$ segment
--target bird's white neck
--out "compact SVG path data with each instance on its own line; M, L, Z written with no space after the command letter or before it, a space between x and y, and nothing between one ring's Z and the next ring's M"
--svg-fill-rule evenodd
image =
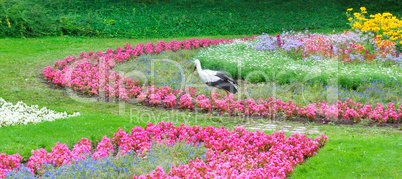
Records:
M199 61L196 61L196 67L198 74L201 70L202 72L202 68L201 65Z

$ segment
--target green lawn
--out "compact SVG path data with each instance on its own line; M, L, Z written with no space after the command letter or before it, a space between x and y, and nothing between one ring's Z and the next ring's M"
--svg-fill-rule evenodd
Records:
M70 55L78 55L81 51L114 49L119 46L123 46L127 42L134 45L140 42L145 43L151 41L163 40L167 41L171 39L146 39L142 40L122 39L104 39L57 37L50 37L46 38L20 39L0 39L1 46L0 51L0 96L7 101L15 103L21 100L29 105L36 105L58 111L65 111L69 113L80 112L81 116L72 118L23 126L0 127L0 153L14 154L19 153L24 157L28 157L32 149L44 148L49 151L59 141L71 147L82 137L87 137L95 143L100 140L102 136L112 137L113 133L120 127L127 130L136 125L144 126L148 122L168 121L206 126L211 125L231 128L242 123L233 119L216 117L210 118L205 118L206 114L197 114L179 111L169 111L128 104L120 105L116 103L95 102L91 103L81 103L70 98L64 90L49 88L43 79L37 77L45 66L51 65L56 61ZM361 125L351 126L327 126L319 126L319 130L329 136L328 144L314 157L309 159L302 165L297 168L290 178L401 178L402 168L400 164L402 160L402 133L399 129L383 128L367 128ZM208 38L223 38L221 36ZM226 36L227 39L235 36Z
M402 178L402 168L401 164L402 158L402 132L396 130L380 128L368 128L360 126L323 126L318 128L329 137L327 144L317 155L309 159L302 165L296 168L291 178Z

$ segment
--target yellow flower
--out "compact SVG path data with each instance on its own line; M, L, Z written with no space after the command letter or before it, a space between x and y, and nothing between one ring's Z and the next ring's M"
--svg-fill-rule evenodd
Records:
M354 13L355 18L356 17L360 17L360 13Z
M11 28L11 24L8 19L9 18L6 18L7 24L9 28Z
M402 44L402 41L398 42L401 44Z
M354 19L351 17L347 20L352 21Z
M355 22L353 25L353 27L357 28L361 28L362 27L360 23L359 22Z
M352 11L353 9L354 8L351 8L347 9L347 11Z
M381 29L378 27L374 27L371 29L375 32L377 32Z
M366 11L366 8L365 7L361 7L360 10L362 11Z
M364 27L360 29L365 32L365 31L369 31L370 29L370 28L366 26L362 26Z

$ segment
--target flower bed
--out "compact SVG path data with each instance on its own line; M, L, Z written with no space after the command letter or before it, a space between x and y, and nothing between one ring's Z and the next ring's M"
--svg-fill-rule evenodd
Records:
M296 34L288 34L284 33L279 37L287 40L280 41L269 35L258 36L258 40L251 42L236 41L230 44L224 44L202 50L194 58L200 60L205 68L211 69L214 66L218 66L230 73L232 77L252 82L276 82L280 84L288 84L292 81L302 82L313 81L327 83L330 79L339 78L339 85L349 88L360 86L364 80L370 81L375 80L389 81L390 79L398 81L402 81L402 71L399 65L402 65L402 57L391 57L383 61L374 56L370 63L359 54L347 53L347 47L339 47L339 42L331 40L329 36L314 34L307 35L302 33ZM341 38L350 38L356 36L351 32L346 35L340 34L332 34L331 37L338 40ZM324 48L318 41L328 41ZM339 49L333 53L333 49ZM307 42L312 40L318 42ZM297 42L301 44L293 45ZM376 65L372 64L376 60ZM281 46L276 45L282 43Z
M40 109L37 105L33 106L29 106L22 102L21 101L14 105L6 101L2 98L0 98L0 127L8 126L13 125L25 125L29 123L37 123L45 121L53 121L57 119L62 119L77 116L81 114L77 112L69 115L65 112L61 113L62 112L57 112L50 110L45 107Z
M353 13L353 18L349 13L354 9L348 9L347 13L352 29L353 30L338 34L312 34L307 31L298 33L291 31L276 35L263 34L251 43L251 47L247 48L245 43L231 44L227 44L217 47L204 50L195 57L201 61L204 66L211 68L214 66L218 66L228 71L233 77L253 82L261 82L274 81L281 84L293 81L303 82L311 80L327 82L334 78L338 78L340 85L346 88L354 89L362 85L362 81L389 81L390 79L398 81L402 81L402 73L401 69L402 63L401 49L402 45L402 21L391 14L387 13L372 15L368 19L366 10L363 6L360 13ZM253 77L248 75L253 73Z
M353 13L353 18L349 12L353 11L353 7L348 9L346 14L349 18L351 28L371 35L375 36L374 40L376 41L377 47L393 47L395 48L390 50L396 50L396 55L398 58L401 52L402 42L402 21L395 16L388 12L382 13L378 13L374 15L370 15L368 20L365 16L367 13L367 9L364 7L360 7L361 13L357 12Z
M191 160L201 159L205 162L207 150L202 143L191 144L187 144L183 141L177 141L174 145L161 143L153 143L150 150L144 150L141 154L147 155L143 157L142 156L133 151L127 152L126 154L116 157L112 155L102 158L102 160L92 158L92 154L88 155L86 159L80 159L73 163L64 165L59 167L55 167L50 164L45 164L46 170L39 178L44 178L133 178L134 175L145 175L150 173L158 167L162 167L165 173L169 173L173 166L177 166L179 163L185 165ZM23 166L17 170L7 173L7 178L38 178L40 176L34 177L30 168Z
M267 135L260 131L254 132L247 131L243 128L236 127L232 132L223 128L205 127L195 126L191 127L183 124L177 127L171 123L165 122L161 122L157 125L149 123L146 128L137 127L133 128L129 134L119 129L114 135L112 140L106 137L99 143L95 152L91 156L91 141L84 138L76 144L72 150L68 149L65 144L57 143L55 147L48 153L43 149L33 150L27 166L31 169L31 172L38 174L44 173L46 169L46 164L50 164L56 167L73 163L80 159L84 159L90 156L94 159L101 159L110 155L114 152L113 144L117 145L119 150L117 158L122 156L131 151L136 151L141 157L145 151L150 149L153 141L164 142L172 144L178 141L184 141L194 144L201 142L209 149L206 155L206 162L199 159L192 161L188 164L184 165L172 166L170 173L165 173L161 167L156 168L152 173L144 176L134 176L134 178L162 178L177 177L181 178L191 176L198 178L233 177L248 178L274 178L272 177L284 178L293 171L293 168L304 162L306 158L314 156L322 146L326 145L327 139L323 134L315 139L308 138L303 134L293 134L288 138L285 137L283 132L278 132L271 135ZM18 170L22 157L17 154L12 155L0 154L0 177L5 177L6 173L14 170Z
M109 49L105 52L100 51L96 52L90 51L88 53L83 52L78 56L68 56L62 61L58 61L54 63L54 67L49 66L44 68L43 72L46 79L59 86L66 86L90 95L104 94L110 97L119 97L123 99L131 98L134 95L138 94L138 81L134 81L113 71L108 71L111 69L118 63L122 63L143 54L157 54L164 50L176 51L182 49L196 49L202 47L206 47L223 43L229 43L233 42L233 39L222 39L216 40L204 39L200 40L193 38L186 41L172 41L167 43L163 41L158 41L156 45L152 42L145 45L143 44L138 44L135 48L130 44L126 44L123 49L119 47L115 50ZM245 41L254 39L256 37L248 38L247 37L240 39Z
M265 34L265 35L258 36L256 42L251 45L256 50L270 53L277 52L281 52L295 59L305 61L312 57L319 60L335 58L344 64L376 64L376 62L380 62L385 65L402 65L402 58L398 56L401 52L397 52L397 46L395 46L391 43L380 41L372 34L359 31L354 32L348 31L338 34L330 34L326 35L322 34L311 34L307 32L297 32L292 31L288 32L284 32L275 36Z
M64 61L60 61L56 62L54 67L46 67L43 71L46 79L57 85L69 87L90 95L98 95L102 94L108 97L114 97L126 100L130 99L134 99L138 102L154 106L173 107L189 110L199 107L203 109L208 109L209 105L209 98L196 96L194 89L187 89L185 93L181 90L173 90L168 86L159 88L153 86L147 87L138 85L138 82L110 70L114 67L116 63L122 63L141 54L148 53L158 53L163 50L170 50L187 49L233 42L233 40L212 40L205 39L201 40L191 39L188 41L174 41L166 43L161 41L156 44L148 43L147 45L139 44L133 49L131 44L126 44L123 49L119 47L114 51L110 49L104 53L100 51L96 53L90 51L89 53L82 52L79 57L66 57ZM381 104L373 105L364 105L361 103L357 103L349 99L345 101L338 101L334 104L330 104L325 101L318 103L312 103L303 107L293 103L291 99L288 102L279 100L272 97L267 100L258 100L250 99L234 101L233 94L228 98L220 98L218 94L214 94L212 108L220 111L224 113L228 111L227 102L231 103L231 109L235 114L242 115L261 115L269 117L278 114L284 114L289 120L297 116L305 117L309 120L317 120L326 123L330 121L341 119L350 120L357 122L366 119L370 119L381 123L386 122L397 123L402 120L402 104L398 107L393 102L385 106ZM249 40L247 37L241 40Z
M335 121L340 119L353 121L357 123L365 119L371 120L381 123L398 123L402 121L402 105L396 106L393 102L386 105L379 103L375 105L365 105L359 102L354 102L353 100L349 99L343 102L339 100L334 104L330 104L325 101L318 103L311 103L304 107L294 103L292 100L284 101L271 97L267 100L260 99L257 101L253 100L255 99L235 100L233 94L231 94L227 97L221 97L221 95L217 93L213 93L211 98L212 102L212 108L224 113L228 112L228 102L230 102L230 108L234 115L263 116L268 118L274 115L283 114L289 119L299 116L311 121L316 120L326 123L331 121ZM174 92L168 87L159 88L150 86L145 93L141 92L137 99L143 103L170 108L174 107L186 110L193 110L196 106L206 111L207 111L211 100L202 94L197 96L194 89L187 89L185 94L182 90L175 90ZM156 102L154 96L158 96ZM175 102L179 99L177 103Z

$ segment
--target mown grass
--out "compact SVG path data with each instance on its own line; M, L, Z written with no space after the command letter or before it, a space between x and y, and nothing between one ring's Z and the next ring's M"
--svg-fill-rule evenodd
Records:
M72 118L23 126L10 126L0 128L0 152L10 154L19 153L26 158L30 155L30 151L42 147L49 151L57 141L64 143L71 147L82 137L87 137L95 142L100 140L103 135L110 137L120 127L126 130L136 125L144 126L147 122L171 121L177 123L184 123L205 126L209 125L218 126L224 126L230 129L243 123L243 121L221 117L206 118L206 114L201 113L197 114L188 112L164 110L127 104L119 106L119 103L107 103L103 102L85 103L78 102L70 98L64 90L50 88L44 81L37 77L44 66L51 65L57 60L69 55L76 55L82 51L114 49L118 46L122 46L127 42L132 44L143 43L162 39L133 40L123 39L102 39L59 37L51 37L47 38L21 39L0 39L0 44L5 44L0 53L0 77L2 84L0 88L0 95L7 101L15 103L21 100L30 105L36 104L56 111L81 112L81 116ZM319 127L320 131L329 136L328 144L316 156L309 159L295 170L291 177L296 178L346 178L401 178L402 168L399 163L402 159L400 150L402 143L402 136L399 130L387 128L367 128L361 125L349 126L334 126L328 125ZM308 135L314 137L317 135Z
M400 164L402 160L402 154L400 151L402 144L402 134L401 130L381 128L374 127L370 128L359 126L332 126L328 125L319 127L319 130L329 137L328 143L316 156L309 159L303 164L297 167L290 178L402 178L402 167Z
M91 140L95 144L100 141L101 138L106 135L107 137L112 138L112 134L117 131L119 127L125 130L129 130L137 125L141 126L145 126L145 123L131 123L123 117L116 115L109 115L95 114L93 115L83 115L78 117L74 117L66 119L57 120L52 122L45 122L36 124L9 126L11 127L4 127L0 128L0 136L2 136L1 152L9 154L18 153L23 157L27 157L31 155L31 150L35 150L41 148L51 151L51 148L55 146L55 142L59 141L62 143L66 143L68 147L72 148L83 136Z
M284 126L305 127L307 136L313 138L317 137L323 132L328 138L328 142L314 157L306 159L305 162L297 166L294 171L289 177L293 179L304 178L396 178L401 178L402 168L400 162L402 159L402 154L400 151L402 144L402 128L396 128L380 127L376 126L368 127L363 123L351 126L349 125L318 125L318 130L321 133L309 133L309 130L317 126L317 124L311 123L303 123L291 121L285 121L279 122L251 120L247 122L247 126L256 126L269 123L277 125L276 130L264 130L264 132L270 134ZM289 136L292 134L286 131L284 136Z

